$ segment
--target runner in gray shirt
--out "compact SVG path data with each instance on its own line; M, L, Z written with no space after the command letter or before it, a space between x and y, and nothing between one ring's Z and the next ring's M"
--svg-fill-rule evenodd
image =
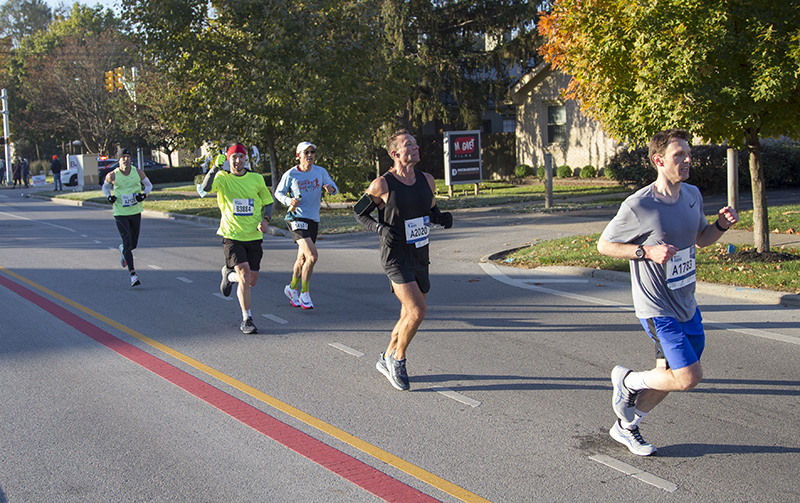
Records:
M630 259L633 301L637 316L656 347L656 367L650 371L634 372L619 365L612 370L613 395L612 406L618 418L610 431L611 437L628 447L633 454L646 456L656 452L656 448L643 440L638 428L640 421L672 391L686 391L696 386L702 378L702 369L699 361L705 342L702 320L694 295L696 278L695 246L705 247L716 242L729 227L738 221L738 214L731 206L720 209L716 223L709 226L704 216L702 195L695 186L684 183L689 177L691 135L687 131L672 129L655 134L649 144L649 159L658 172L657 181L632 195L621 205L620 210L604 231L598 243L598 251L607 256Z

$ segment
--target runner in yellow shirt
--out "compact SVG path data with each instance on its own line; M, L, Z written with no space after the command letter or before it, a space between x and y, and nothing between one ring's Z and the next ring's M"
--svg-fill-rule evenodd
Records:
M226 297L230 295L233 283L238 283L237 295L242 311L243 320L239 329L246 334L258 333L251 315L251 289L257 282L263 252L262 247L263 233L267 231L273 208L273 200L262 175L247 170L245 165L247 156L245 147L241 144L234 144L227 151L227 159L231 167L231 172L219 170L225 159L220 155L205 177L201 186L202 191L217 193L217 200L221 213L220 226L217 232L223 239L223 250L226 264L222 267L221 293Z

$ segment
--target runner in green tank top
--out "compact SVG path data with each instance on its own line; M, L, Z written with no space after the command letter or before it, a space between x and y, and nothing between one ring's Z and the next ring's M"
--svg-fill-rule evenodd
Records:
M131 165L131 157L129 149L124 148L119 151L119 167L107 175L102 186L102 190L113 206L113 213L122 242L119 247L120 251L120 265L129 270L131 287L137 286L141 284L135 270L132 250L137 248L141 224L142 202L152 189L152 184L141 169L133 169Z

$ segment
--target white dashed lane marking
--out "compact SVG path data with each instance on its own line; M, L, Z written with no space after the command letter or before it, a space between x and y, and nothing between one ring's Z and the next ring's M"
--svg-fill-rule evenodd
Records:
M178 280L188 284L189 283L193 283L193 281L187 278L183 277L177 277Z
M474 408L480 406L481 402L468 397L460 393L456 392L449 388L445 387L436 386L432 386L430 389L451 399Z
M281 324L286 324L289 322L288 321L277 316L270 314L262 314L262 316L275 322Z
M329 343L329 345L344 352L359 358L365 355L365 353L359 351L340 343Z
M659 477L630 465L627 464L606 455L598 454L588 457L592 460L602 464L646 483L664 490L668 492L675 492L678 488L677 484Z

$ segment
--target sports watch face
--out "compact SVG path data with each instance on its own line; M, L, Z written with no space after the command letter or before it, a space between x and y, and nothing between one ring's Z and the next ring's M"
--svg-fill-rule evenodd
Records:
M644 247L640 245L635 251L635 256L639 259L643 259L645 255L645 253L643 248Z

